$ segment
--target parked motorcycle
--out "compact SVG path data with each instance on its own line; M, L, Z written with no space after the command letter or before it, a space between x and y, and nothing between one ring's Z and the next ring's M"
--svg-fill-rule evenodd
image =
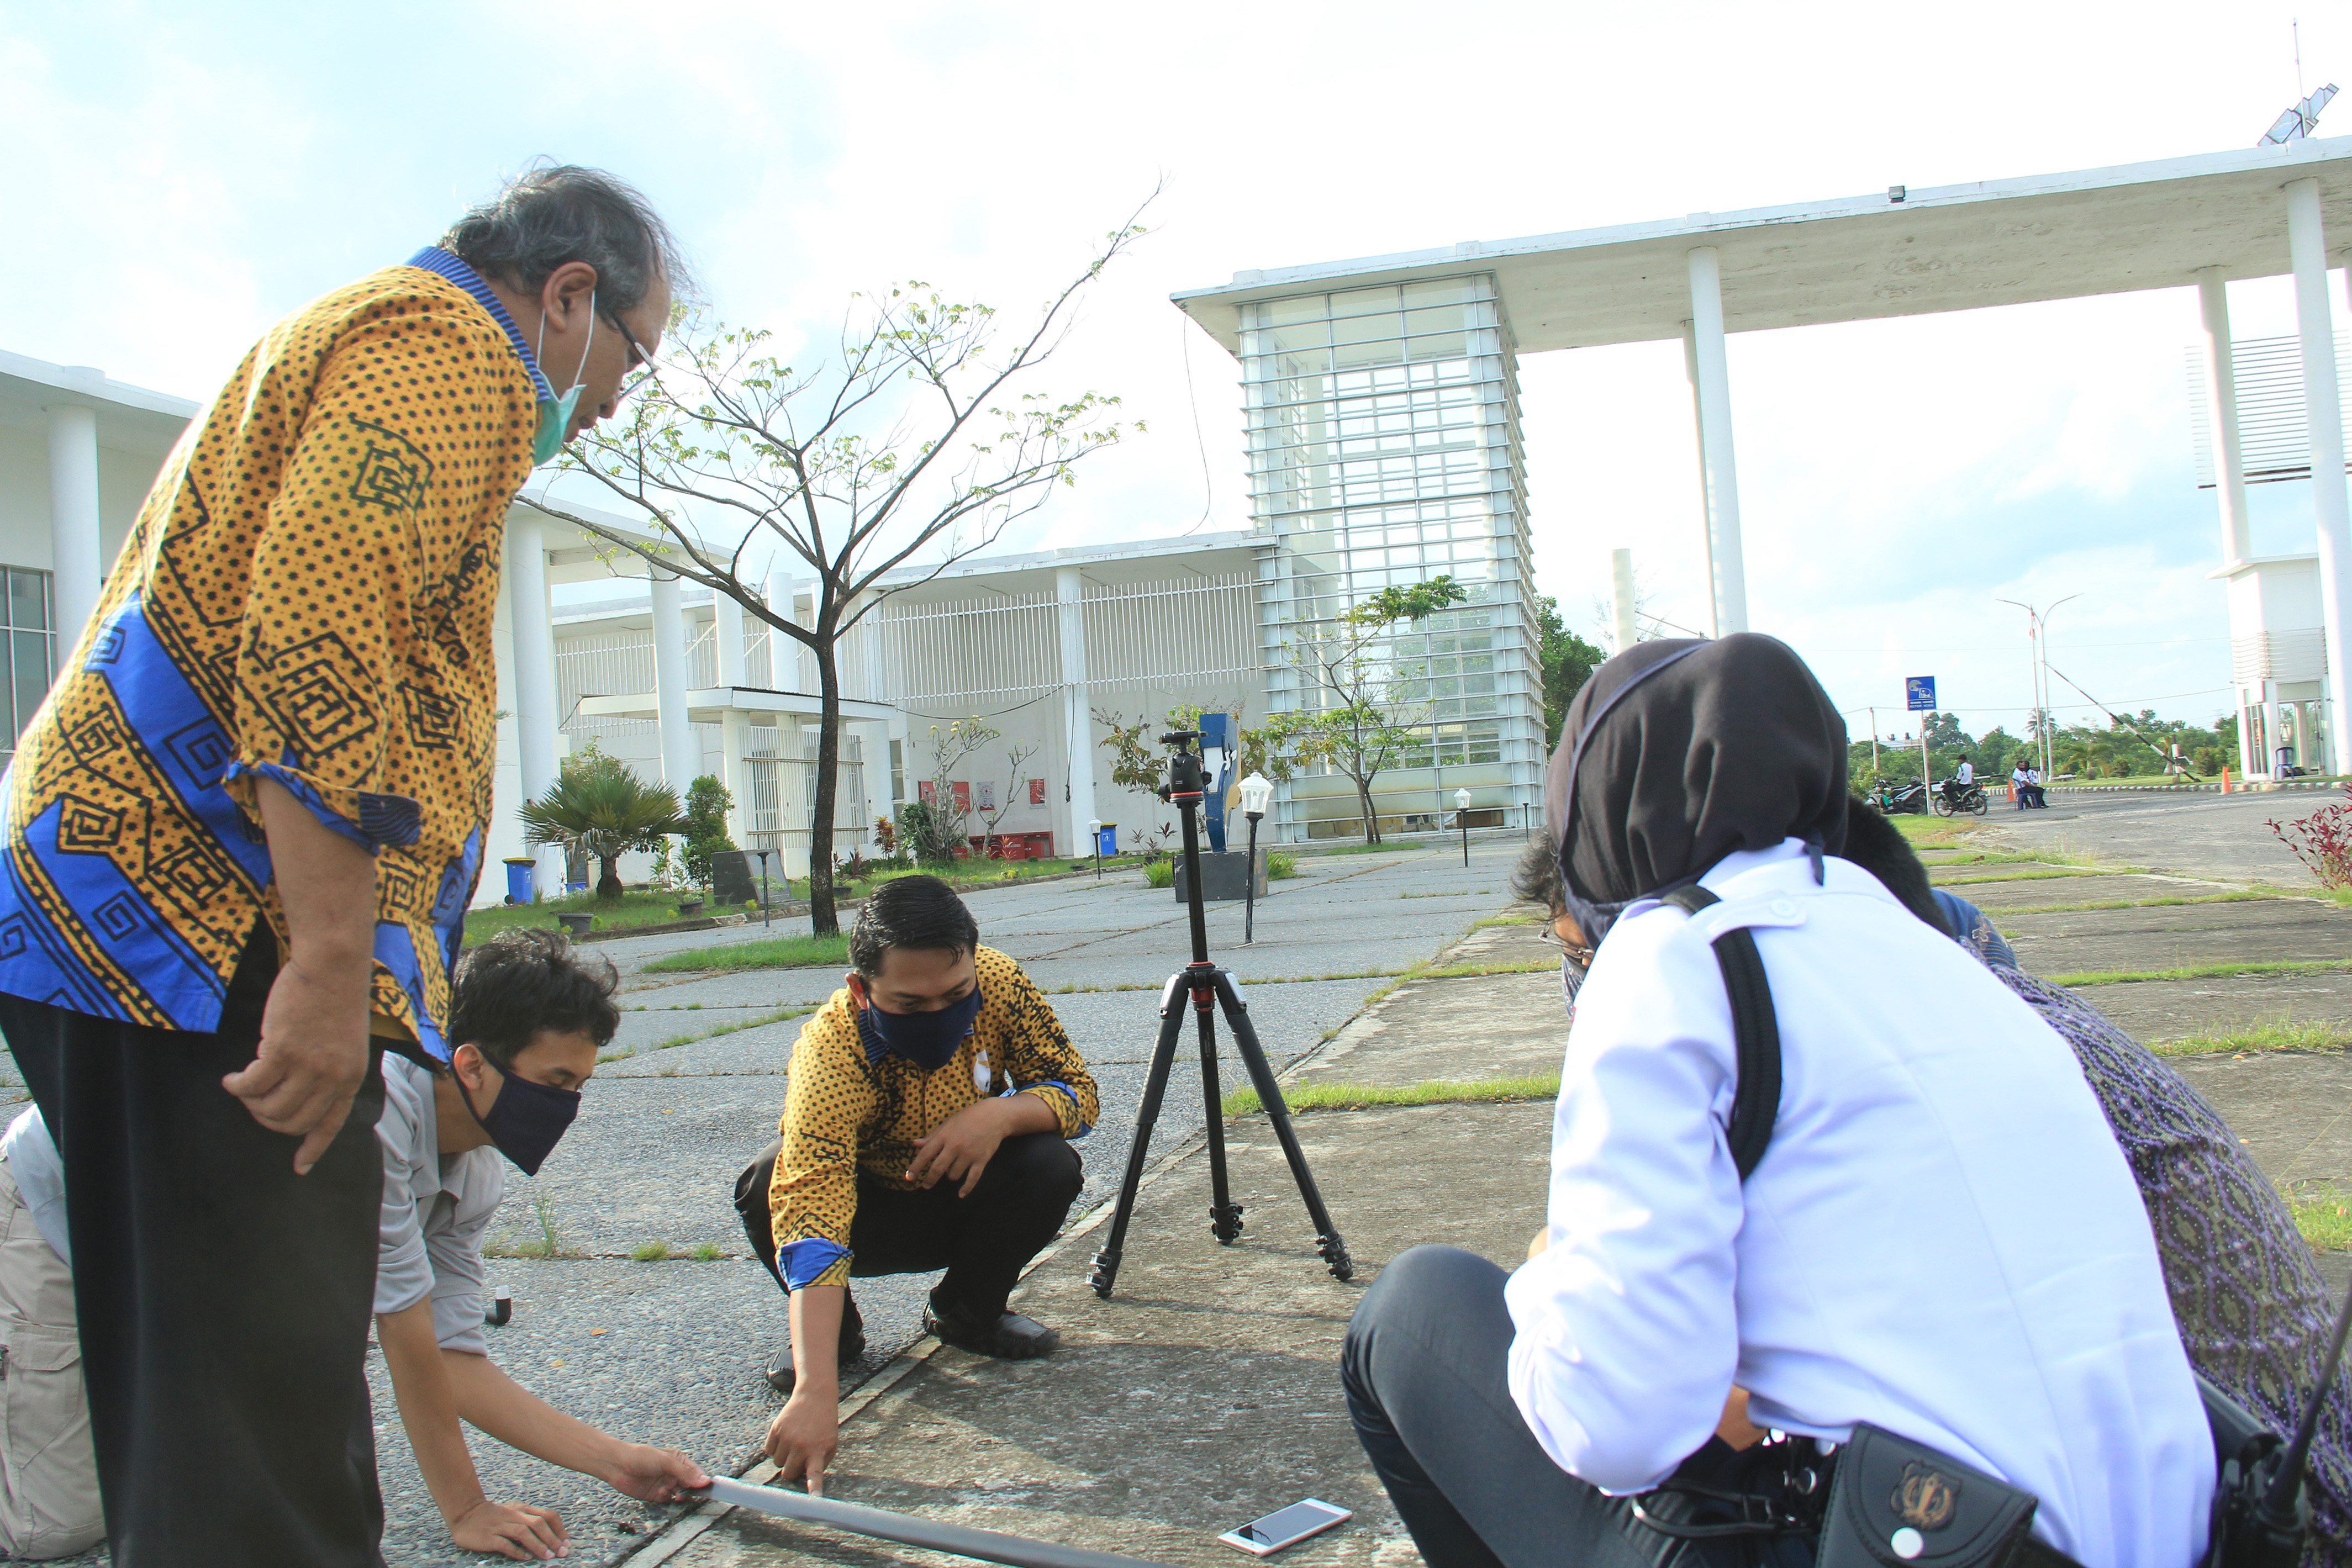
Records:
M1924 785L1915 781L1896 787L1883 780L1876 790L1875 802L1882 813L1887 815L1905 813L1926 814L1928 810Z

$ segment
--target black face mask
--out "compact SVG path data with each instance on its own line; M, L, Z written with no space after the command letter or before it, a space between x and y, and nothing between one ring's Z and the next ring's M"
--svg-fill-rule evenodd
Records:
M925 1012L899 1013L886 1011L869 1000L860 1016L861 1030L889 1052L899 1056L925 1071L935 1071L952 1060L965 1038L971 1034L983 999L977 984L967 997L940 1009Z
M535 1176L576 1116L583 1098L578 1092L560 1090L529 1081L509 1069L487 1115L477 1110L462 1079L456 1084L467 1109L499 1149L527 1176Z

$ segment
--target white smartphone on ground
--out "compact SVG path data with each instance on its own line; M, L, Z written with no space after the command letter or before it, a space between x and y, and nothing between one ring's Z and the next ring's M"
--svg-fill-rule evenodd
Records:
M1268 1514L1217 1537L1220 1541L1263 1558L1353 1518L1352 1511L1311 1498Z

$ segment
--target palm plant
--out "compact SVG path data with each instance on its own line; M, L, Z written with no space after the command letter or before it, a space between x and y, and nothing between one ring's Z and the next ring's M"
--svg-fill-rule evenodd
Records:
M599 900L617 900L625 890L617 873L617 857L629 851L653 848L665 834L680 831L679 808L675 791L666 785L646 785L625 765L614 763L604 768L570 770L544 795L520 807L527 842L532 845L557 845L600 861L600 876L594 890Z

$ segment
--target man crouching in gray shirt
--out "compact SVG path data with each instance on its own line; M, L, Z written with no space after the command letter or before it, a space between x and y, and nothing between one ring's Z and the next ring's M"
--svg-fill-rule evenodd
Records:
M457 1547L526 1561L550 1561L568 1550L568 1536L555 1511L487 1498L469 1454L460 1422L550 1462L600 1479L631 1498L662 1503L709 1479L683 1453L622 1441L557 1410L517 1383L487 1356L482 1238L506 1190L502 1155L534 1175L580 1108L581 1091L619 1024L609 960L583 960L557 932L509 931L467 953L458 965L446 1038L458 1042L447 1065L435 1068L390 1051L383 1056L384 1106L376 1129L385 1167L374 1313L396 1401L423 1478ZM100 1535L96 1470L81 1390L58 1155L36 1107L25 1110L0 1143L0 1366L12 1377L10 1419L0 1431L0 1551L17 1557L49 1558L82 1550Z

